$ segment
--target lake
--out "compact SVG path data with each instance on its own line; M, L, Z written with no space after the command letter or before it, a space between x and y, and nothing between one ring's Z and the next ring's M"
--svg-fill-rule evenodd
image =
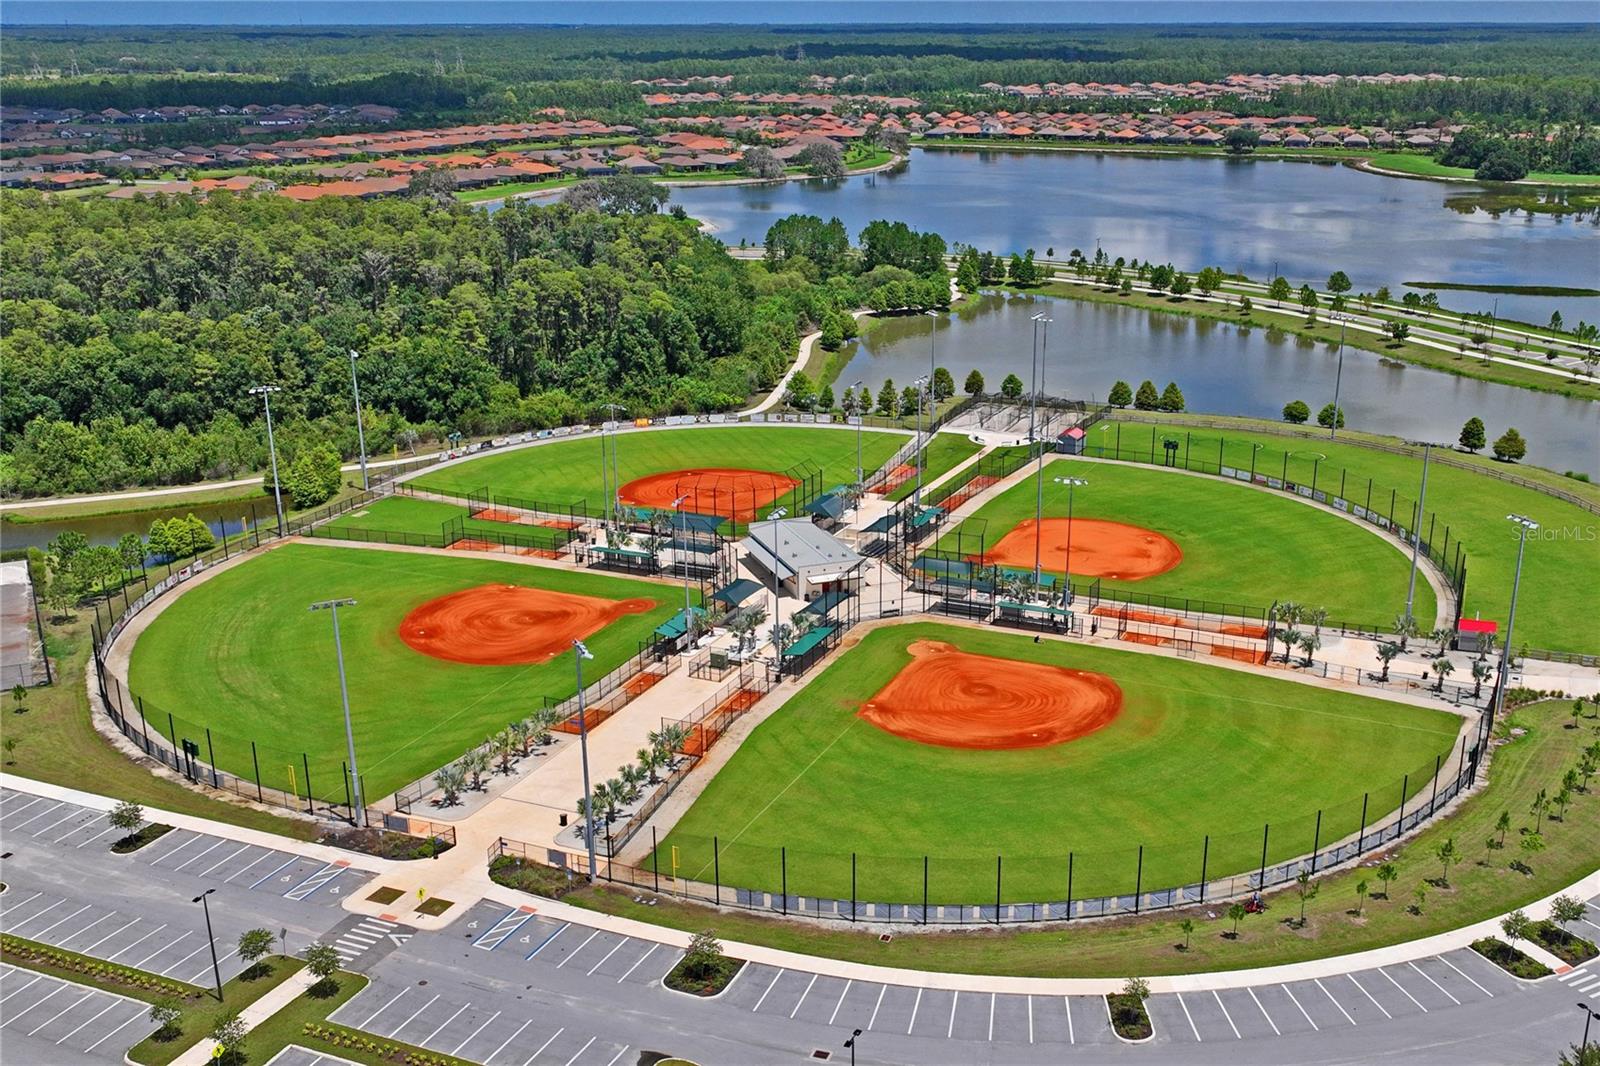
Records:
M1279 419L1284 403L1301 398L1315 411L1332 401L1338 360L1337 349L1274 330L1256 329L1135 308L1044 297L988 294L958 304L956 313L942 317L909 316L880 320L860 339L841 349L842 369L835 381L835 393L862 379L876 392L888 377L902 387L928 372L930 340L938 363L951 371L959 389L969 369L979 369L989 391L997 391L1006 373L1016 373L1027 386L1034 331L1031 316L1043 310L1052 320L1046 335L1045 393L1103 401L1115 380L1152 380L1158 389L1174 380L1184 393L1189 410ZM1491 440L1514 425L1528 439L1528 463L1600 474L1600 404L1381 361L1377 354L1346 347L1339 399L1349 428L1454 443L1465 420L1475 415L1484 419Z
M114 544L125 534L131 532L146 536L152 522L194 514L208 525L215 536L236 535L256 523L271 525L275 522L273 502L270 495L264 494L253 503L254 523L251 502L198 504L165 509L21 523L0 521L0 540L7 549L43 547L62 531L73 530L85 534L91 545ZM47 509L37 513L48 515Z
M1507 208L1505 192L1478 185L1389 178L1337 164L1202 157L1145 158L1115 153L917 150L902 171L831 181L794 181L771 185L676 186L670 201L708 223L724 242L760 244L773 220L797 212L842 219L853 237L873 218L896 220L984 250L1066 254L1075 247L1092 256L1098 240L1108 255L1170 263L1191 272L1209 264L1263 279L1278 269L1295 284L1323 285L1331 271L1343 269L1359 291L1420 281L1600 288L1600 209L1552 214ZM1553 297L1444 291L1437 294L1447 308L1497 311L1502 316L1543 325L1558 308L1568 323L1600 320L1600 297ZM1527 193L1559 201L1566 192L1528 188Z

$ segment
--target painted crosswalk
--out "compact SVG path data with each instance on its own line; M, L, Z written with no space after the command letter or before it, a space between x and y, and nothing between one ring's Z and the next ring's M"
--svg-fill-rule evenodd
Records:
M401 928L398 923L377 917L363 917L352 926L334 934L332 945L340 956L342 964L348 967L374 947L388 948L396 945L409 937L404 933L397 933Z

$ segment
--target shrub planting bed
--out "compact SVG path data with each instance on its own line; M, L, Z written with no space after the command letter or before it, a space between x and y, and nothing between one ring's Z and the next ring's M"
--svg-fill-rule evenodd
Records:
M1514 976L1532 981L1553 973L1550 969L1512 946L1494 937L1487 937L1472 942L1471 947L1480 954Z
M1541 947L1560 958L1566 963L1576 966L1600 955L1600 951L1593 942L1569 932L1551 921L1535 922L1531 929L1531 939Z
M204 994L198 987L127 966L119 965L8 934L0 934L0 958L31 970L145 1000L161 997L191 1000Z
M490 876L496 883L522 891L552 899L558 899L578 886L579 882L567 871L526 859L512 856L498 856L490 865Z
M1141 998L1130 993L1106 994L1106 1000L1113 1026L1118 1035L1127 1040L1141 1041L1153 1037L1153 1026Z
M135 832L122 837L112 843L111 849L114 853L123 854L134 852L160 838L173 829L171 825L159 824L147 824Z

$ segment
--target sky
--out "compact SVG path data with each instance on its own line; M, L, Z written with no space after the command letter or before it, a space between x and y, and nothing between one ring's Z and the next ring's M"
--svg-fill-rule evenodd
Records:
M719 23L824 25L859 23L945 24L1048 23L1429 23L1433 24L1587 22L1600 21L1600 3L1587 0L1213 0L1202 3L1161 0L966 0L962 2L890 0L823 0L819 2L760 0L446 0L38 0L8 0L0 8L0 25L388 25L467 24L634 25Z

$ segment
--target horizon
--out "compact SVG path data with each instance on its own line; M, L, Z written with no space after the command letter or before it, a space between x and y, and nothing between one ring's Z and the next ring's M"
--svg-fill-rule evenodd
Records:
M802 5L761 0L682 0L530 3L519 0L399 0L393 3L332 4L310 0L263 0L253 3L225 3L185 0L11 0L0 17L0 26L105 29L151 27L191 28L262 27L542 27L546 28L707 26L788 27L812 29L992 26L1262 25L1271 26L1449 25L1456 26L1597 25L1597 5L1581 0L1354 0L1334 6L1314 1L1268 3L1261 0L1226 0L1201 6L1169 0L1134 0L1117 4L1064 0L1004 0L979 6L945 0L917 4L908 0L840 0Z

